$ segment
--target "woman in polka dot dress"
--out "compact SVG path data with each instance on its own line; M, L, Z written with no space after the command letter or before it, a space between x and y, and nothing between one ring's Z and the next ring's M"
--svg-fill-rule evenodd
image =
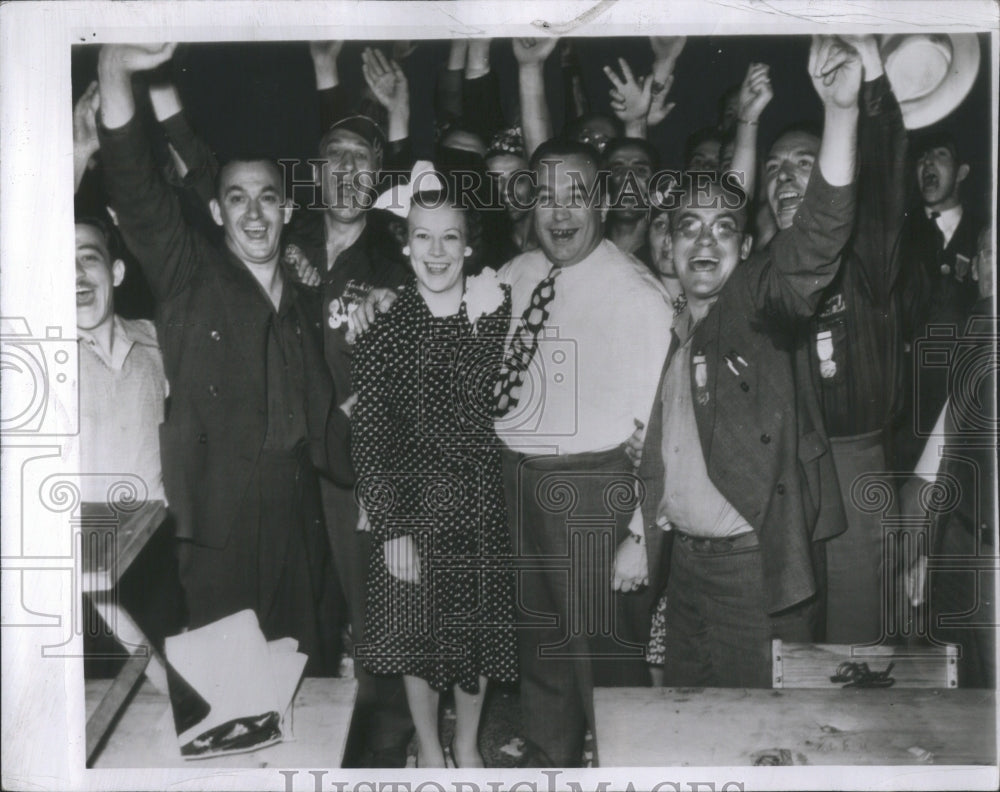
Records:
M401 289L395 303L357 343L353 371L358 397L352 416L352 451L359 477L357 490L373 531L364 644L357 647L357 656L370 673L402 674L418 738L418 764L422 767L446 766L437 728L439 692L454 689L457 722L452 751L458 767L483 767L478 745L478 728L487 679L509 682L517 676L516 641L512 625L514 585L500 467L499 444L493 430L493 390L503 356L510 313L509 289L500 285L492 271L465 280L462 263L469 254L467 215L437 194L413 197L408 218L408 255L417 280Z

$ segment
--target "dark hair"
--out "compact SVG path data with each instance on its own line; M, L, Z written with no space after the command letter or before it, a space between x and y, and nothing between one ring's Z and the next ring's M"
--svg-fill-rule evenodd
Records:
M577 135L591 122L598 119L609 123L615 131L615 137L619 136L622 128L619 122L614 118L606 114L597 112L590 112L567 122L564 129L564 136L569 139L573 138Z
M741 84L737 83L729 86L720 96L717 103L717 112L720 126L725 113L726 107L731 97L739 95L741 88Z
M698 147L704 143L709 142L718 142L721 149L722 141L722 137L719 131L716 127L703 127L690 134L685 141L683 153L683 161L686 167L690 161Z
M651 166L654 171L658 170L660 165L660 158L659 153L656 148L643 138L623 137L618 137L609 141L602 154L602 167L608 168L612 156L623 148L632 147L642 150L649 160Z
M774 136L769 145L768 149L774 145L777 141L786 135L796 133L809 135L821 141L823 136L823 128L821 123L813 119L803 119L786 125Z
M84 225L97 230L105 242L110 258L109 265L119 258L123 258L124 248L119 232L110 220L97 215L76 215L75 220L75 225Z
M914 161L919 160L927 151L938 148L946 148L951 154L957 165L964 161L960 158L955 138L949 130L942 128L938 128L927 131L922 131L913 135L911 139L911 150Z
M691 195L696 191L700 194L712 188L716 188L726 194L728 199L735 201L738 205L732 208L743 217L743 232L747 231L751 217L748 196L739 183L730 174L705 179L700 176L697 180L687 174L683 175L677 188L678 195L686 197ZM673 216L681 207L681 202L677 200L677 205L671 208L671 228L674 222Z
M263 162L274 168L281 178L279 178L282 193L284 197L285 189L284 170L275 159L266 154L254 152L247 152L229 156L220 162L214 179L214 195L217 199L221 199L220 191L222 183L222 177L224 172L229 166L240 163L252 163Z
M589 144L563 137L556 137L545 141L537 147L530 159L529 168L535 170L543 160L562 159L572 156L580 156L592 161L596 169L600 169L602 157L597 148Z

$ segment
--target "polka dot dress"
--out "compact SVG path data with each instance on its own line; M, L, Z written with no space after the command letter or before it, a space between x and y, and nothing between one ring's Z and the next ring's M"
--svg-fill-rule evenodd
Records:
M501 476L499 443L493 429L494 387L503 356L510 313L509 293L496 313L481 317L473 329L463 306L455 316L433 317L413 283L404 287L392 307L357 344L353 375L359 398L352 415L352 451L358 475L357 492L368 513L374 537L369 574L365 642L356 647L356 657L370 673L416 675L441 692L456 684L469 693L477 693L479 675L498 681L513 681L517 674L516 641L513 629L514 577ZM418 549L420 582L405 582L389 574L385 553L385 541L408 535Z

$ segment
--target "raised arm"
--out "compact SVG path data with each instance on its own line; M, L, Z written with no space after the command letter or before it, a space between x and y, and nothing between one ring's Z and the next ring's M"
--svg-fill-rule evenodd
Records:
M757 152L759 121L763 111L773 97L773 91L770 80L768 66L760 63L751 63L740 89L738 114L734 150L731 170L742 177L743 188L748 197L753 196L756 186Z
M874 36L841 37L857 50L862 61L864 74L861 96L858 142L859 171L858 176L858 211L856 231L853 240L855 259L860 265L860 275L865 279L876 304L887 304L892 286L895 251L902 229L906 208L907 162L907 135L900 107L884 73L880 52Z
M463 127L480 135L485 141L489 141L495 132L504 126L500 93L500 86L496 74L491 70L489 56L490 39L476 39L470 41L463 85L462 108Z
M542 142L552 137L552 121L546 101L544 78L544 63L559 41L555 38L514 38L512 42L513 51L518 63L519 92L525 153L527 159Z
M170 59L175 44L156 45L105 45L99 56L98 69L101 103L99 131L104 178L112 209L117 213L120 228L128 247L136 256L157 300L168 298L184 289L208 251L208 243L185 225L177 196L165 182L154 161L149 143L135 114L131 77L137 72L154 68Z
M333 41L309 41L309 51L313 64L318 100L320 127L319 134L323 135L332 124L349 114L350 110L346 94L340 82L337 60L344 43L341 39Z
M765 253L764 263L750 276L756 279L752 289L762 310L773 316L805 319L814 315L822 291L835 277L841 261L841 254L850 237L855 217L855 175L857 155L858 100L862 69L858 54L833 36L814 36L809 59L810 77L824 107L824 127L817 157L803 201L790 227L778 233Z
M78 191L84 175L93 157L100 148L97 127L97 115L100 105L100 95L97 81L93 81L74 105L73 119L74 192Z
M197 136L184 115L180 97L174 84L169 82L150 82L149 93L154 113L166 135L171 156L185 185L196 194L202 206L207 209L215 191L215 184L219 167L214 152Z

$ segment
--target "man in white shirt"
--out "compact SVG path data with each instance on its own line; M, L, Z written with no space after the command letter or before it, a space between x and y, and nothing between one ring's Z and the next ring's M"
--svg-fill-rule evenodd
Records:
M672 312L664 291L647 267L603 238L607 209L596 149L577 142L547 141L531 157L538 184L534 216L540 249L517 256L500 270L500 277L512 286L512 315L506 385L501 382L496 430L504 444L504 474L514 551L519 561L521 703L527 746L525 766L580 766L586 725L593 727L593 684L649 684L641 646L648 638L648 604L646 595L612 593L612 577L624 579L626 592L645 577L641 523L630 534L629 519L636 504L636 481L623 445L649 413L669 343Z
M114 288L122 283L126 268L119 254L120 241L113 227L100 218L79 218L76 223L76 296L79 349L80 484L81 500L101 503L124 499L165 501L158 430L163 420L167 383L154 326L149 320L128 320L114 314ZM184 616L172 525L167 523L153 536L119 585L118 596L146 635L160 648L163 638L180 630ZM88 673L102 674L108 671L96 658L112 649L102 642L103 631L85 634L85 653L88 657ZM97 625L89 616L86 624Z
M158 431L164 415L166 378L153 324L148 320L126 320L114 314L113 289L122 282L126 271L123 260L116 255L113 231L99 219L82 219L76 223L76 288L77 324L80 346L81 493L84 500L104 502L111 494L108 490L113 476L137 477L142 483L135 495L142 500L164 500Z

